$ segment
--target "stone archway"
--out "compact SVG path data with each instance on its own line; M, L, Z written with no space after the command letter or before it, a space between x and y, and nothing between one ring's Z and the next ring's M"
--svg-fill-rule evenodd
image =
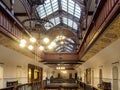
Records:
M116 66L115 65L112 69L112 73L113 77L112 75L113 79L113 90L118 90L118 67Z

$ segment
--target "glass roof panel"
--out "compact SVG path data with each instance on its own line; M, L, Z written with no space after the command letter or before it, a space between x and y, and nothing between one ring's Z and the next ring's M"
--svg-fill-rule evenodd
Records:
M46 4L40 5L36 8L40 17L43 18L44 18L49 15L53 13L58 10L58 1L56 0L46 0L45 3ZM44 15L41 13L44 13L40 11L43 11L43 9L45 14Z
M72 51L73 49L67 46L63 46L66 48Z
M74 21L73 26L73 27L76 31L78 29L77 25Z
M44 25L47 30L53 27L54 26L58 25L60 22L60 18L58 17L54 18L53 18L49 20L52 24L53 22L53 25L52 25L49 23L48 22Z
M78 27L76 23L70 19L69 19L65 17L61 18L63 19L63 23L69 26L70 27L71 27L76 30L77 30L77 26Z
M68 26L70 26L71 28L73 21L69 19L68 19Z
M63 17L63 23L67 25L67 18Z
M72 0L61 0L62 6L62 10L63 10L72 15L78 18L80 18L81 10L80 6ZM74 13L77 12L78 12L79 15L78 16Z
M67 38L67 40L71 42L71 43L75 43L71 38Z
M60 23L60 18L58 16L56 19L55 17L56 25Z

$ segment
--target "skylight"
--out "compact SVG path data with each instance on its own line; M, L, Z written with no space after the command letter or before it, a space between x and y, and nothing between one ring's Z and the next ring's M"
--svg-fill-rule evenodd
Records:
M78 29L76 28L78 28L76 23L70 19L69 19L65 17L63 17L63 23L69 26L70 27L71 27L76 30Z
M60 47L56 48L56 51L59 52L72 52L73 51L70 47L64 46L58 46Z
M59 24L60 23L60 18L59 17L53 18L49 20L51 23L53 23L53 25L47 22L45 25L45 27L47 30ZM55 25L53 26L53 25Z
M78 18L80 18L81 13L81 9L79 5L72 0L63 0L61 1L62 5L62 10L63 10L74 16Z
M46 0L45 3L46 4L41 5L40 4L37 8L38 13L41 18L44 18L49 15L57 11L58 9L58 1L56 0Z

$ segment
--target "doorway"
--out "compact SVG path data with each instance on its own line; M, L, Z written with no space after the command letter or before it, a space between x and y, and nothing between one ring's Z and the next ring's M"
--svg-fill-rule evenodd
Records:
M102 80L103 74L102 73L102 69L99 69L99 84L102 84Z
M3 68L4 67L0 66L0 88L3 88Z
M113 80L113 90L118 90L118 67L116 66L114 66L112 70Z

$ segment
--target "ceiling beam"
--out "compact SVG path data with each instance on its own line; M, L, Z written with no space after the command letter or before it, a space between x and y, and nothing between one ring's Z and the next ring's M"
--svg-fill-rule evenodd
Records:
M88 15L93 15L94 11L88 11Z
M28 16L27 13L14 13L15 16Z
M39 62L66 62L73 63L77 62L82 63L86 61L76 60L52 60L48 59L50 60L43 60Z
M67 62L59 63L55 62L57 63L47 62L43 63L46 64L82 64L80 63L74 63L76 62L71 63Z

